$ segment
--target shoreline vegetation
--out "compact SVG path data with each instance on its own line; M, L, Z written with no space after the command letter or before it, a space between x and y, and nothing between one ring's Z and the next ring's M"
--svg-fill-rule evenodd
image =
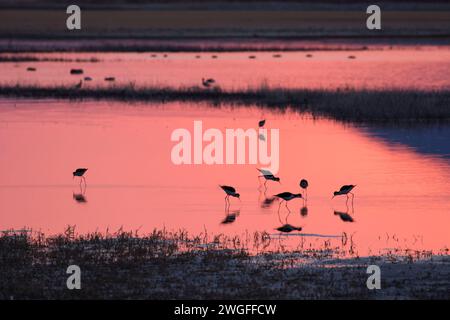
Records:
M74 59L70 58L54 57L42 57L30 55L4 55L0 54L0 63L8 63L12 62L16 63L21 62L66 62L89 63L94 63L102 61L97 57L86 58L78 58Z
M0 85L0 96L5 97L36 99L104 100L109 100L133 102L207 102L218 106L222 104L241 105L254 105L261 107L284 110L288 108L298 112L310 114L314 117L325 117L346 122L376 123L381 122L403 122L408 123L431 122L450 122L450 90L423 91L402 89L375 90L348 88L330 90L322 89L290 89L270 87L263 85L257 88L226 90L218 88L202 88L198 86L176 88L159 86L145 87L140 87L130 84L114 84L110 86L88 87L78 88L74 86L67 86L61 85L44 87L33 85L12 85L4 84Z
M268 249L271 245L270 234L258 232L243 238L208 234L206 230L198 235L190 235L184 230L172 232L156 229L146 235L120 230L113 233L92 233L80 235L75 233L75 227L69 226L64 233L52 236L24 231L3 232L0 236L0 272L8 277L0 277L0 299L206 299L322 299L425 299L449 299L450 294L447 289L450 284L450 261L447 249L439 252L408 250L391 251L380 256L360 257L356 254L346 257L352 246L347 243L335 247L324 241L321 248L313 249L308 245L299 245L296 250L288 251L282 246ZM382 268L382 290L367 290L367 266L375 263ZM81 269L82 290L67 290L66 283L68 275L65 270L71 265L78 265ZM257 252L249 255L249 249Z

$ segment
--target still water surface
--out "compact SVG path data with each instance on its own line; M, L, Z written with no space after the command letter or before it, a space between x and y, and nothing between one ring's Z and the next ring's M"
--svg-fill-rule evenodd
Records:
M28 227L50 234L62 232L67 225L76 225L79 232L125 229L140 229L144 233L156 228L185 229L193 233L207 232L234 235L266 231L276 237L278 233L275 228L286 222L303 228L302 234L324 235L328 237L308 236L308 240L320 246L325 240L342 241L331 236L352 235L356 251L361 255L377 253L393 247L432 250L438 251L450 245L450 161L447 154L438 150L448 150L448 141L439 136L442 146L431 152L422 152L421 148L400 137L409 136L405 129L356 127L325 119L315 120L292 112L278 113L256 108L212 107L206 104L175 103L165 104L135 104L104 102L73 102L14 100L0 100L0 230ZM226 128L256 128L260 118L267 119L266 127L280 129L280 175L282 184L269 183L267 192L259 190L256 165L175 165L171 160L171 151L175 143L170 140L171 133L178 128L193 129L193 120L202 120L204 128L216 128L224 132ZM270 205L264 205L264 200L281 191L299 192L298 182L302 178L309 179L308 201L294 200L289 203L290 214L275 201ZM331 200L332 192L344 184L356 184L354 205L346 204L345 197ZM230 212L224 210L224 195L218 184L234 185L241 194L242 203L232 198ZM87 186L85 191L71 175L76 167L87 167ZM421 135L433 139L433 132L448 132L448 126L421 128L430 134ZM296 247L303 237L297 235L281 239ZM232 223L223 224L226 213L238 213ZM355 222L346 222L341 219L342 213L350 215Z

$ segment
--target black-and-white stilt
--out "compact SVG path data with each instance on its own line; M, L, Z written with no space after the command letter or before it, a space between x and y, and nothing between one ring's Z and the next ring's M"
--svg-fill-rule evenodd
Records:
M86 185L86 180L84 176L84 175L88 169L86 168L77 168L73 173L73 178L78 177L80 177L80 183L81 185L81 180L82 182L83 180Z
M280 201L279 209L283 200L284 201L285 201L285 205L289 212L291 212L290 211L287 205L288 201L292 200L296 198L302 198L302 194L301 193L297 194L294 194L290 192L284 192L280 193L275 195L275 196L281 199L282 199L281 203Z
M271 171L264 169L258 169L257 167L257 170L262 174L257 178L259 179L263 177L265 179L264 186L266 189L267 187L267 181L272 180L270 181L275 181L281 183L280 180L280 178L273 175Z
M264 126L266 121L264 118L262 121L261 119L258 123L258 125L260 128Z
M351 191L357 186L355 185L345 185L341 187L339 191L335 191L333 194L333 195L332 199L337 196L341 195L345 195L347 196L347 200L348 202L349 194L353 195L352 196L352 205L353 203L354 195Z
M229 198L230 196L238 198L240 201L240 194L235 191L237 190L233 187L224 185L220 185L220 186L225 193L226 193L225 202L226 205L230 205L230 201Z

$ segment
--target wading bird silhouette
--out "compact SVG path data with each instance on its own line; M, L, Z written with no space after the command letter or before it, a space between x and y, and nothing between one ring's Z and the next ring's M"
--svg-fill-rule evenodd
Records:
M258 123L258 125L260 128L264 126L266 121L264 118L262 121L261 119Z
M85 172L89 169L85 168L77 168L73 173L73 178L78 177L80 177L80 185L83 180L86 186L86 180L84 176Z
M240 201L240 194L235 191L237 190L233 187L224 185L219 185L226 194L225 201L225 206L227 209L227 202L229 208L230 202L229 198L230 196L238 198Z
M202 78L202 85L207 88L208 88L215 84L215 80L211 78L207 79Z
M294 194L290 192L284 192L280 193L275 195L275 196L283 200L282 201L280 201L278 212L280 208L283 201L285 201L285 205L289 212L291 212L287 204L288 202L289 201L296 198L302 198L302 196L299 192L299 194Z
M281 185L280 178L273 175L271 171L264 169L258 169L257 167L257 169L261 174L262 175L258 176L258 179L263 178L265 179L264 186L267 190L267 184L266 186L268 180L279 182Z
M348 203L349 194L353 195L352 196L352 206L353 204L354 195L351 191L357 186L355 185L343 185L340 189L339 191L335 191L333 194L333 195L332 199L337 196L342 195L346 195L347 197L346 203L347 201Z

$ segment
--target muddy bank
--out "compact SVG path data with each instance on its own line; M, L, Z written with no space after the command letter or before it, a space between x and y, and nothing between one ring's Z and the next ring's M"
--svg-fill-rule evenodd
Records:
M305 250L293 252L260 252L252 255L235 240L219 238L206 242L204 236L190 237L183 233L167 233L163 231L156 231L148 236L137 238L130 233L123 233L107 236L96 234L75 237L69 233L48 238L41 235L32 239L22 235L3 235L0 239L0 273L8 276L0 277L0 299L228 299L450 299L450 259L446 251L436 254L429 252L412 252L397 256L391 255L363 258L358 257L340 258L328 250ZM368 290L366 285L367 277L367 265L376 264L381 268L381 290ZM81 290L67 290L67 267L74 264L81 268ZM260 234L256 240L262 248L267 235Z

